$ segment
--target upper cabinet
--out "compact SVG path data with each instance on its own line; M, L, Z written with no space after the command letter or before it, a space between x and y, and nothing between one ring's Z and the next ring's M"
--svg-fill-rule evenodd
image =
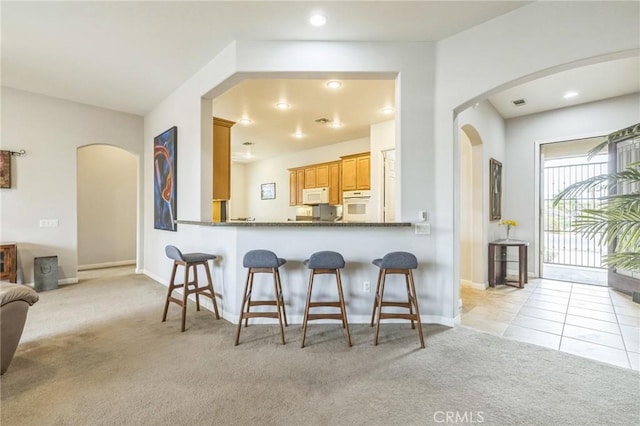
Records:
M234 122L214 117L213 122L213 182L212 200L229 200L231 191L230 187L231 157L230 143L231 135L231 127L236 123Z
M290 199L289 204L292 206L303 204L302 197L302 190L312 188L329 187L329 203L333 205L342 203L341 171L341 161L334 162L310 165L289 170L290 175L289 179L290 187Z
M371 186L370 183L370 153L366 153L358 154L342 157L342 191L363 190L369 190Z

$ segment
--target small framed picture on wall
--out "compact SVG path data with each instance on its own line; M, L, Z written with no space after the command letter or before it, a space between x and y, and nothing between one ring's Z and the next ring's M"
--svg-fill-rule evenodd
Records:
M268 200L275 199L276 197L276 188L275 183L264 183L266 184L261 184L261 199L264 200Z

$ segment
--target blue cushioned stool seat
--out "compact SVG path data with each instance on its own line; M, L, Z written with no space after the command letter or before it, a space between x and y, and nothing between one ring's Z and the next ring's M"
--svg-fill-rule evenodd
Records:
M407 319L411 321L411 327L415 329L415 323L417 323L420 342L422 348L425 348L417 297L412 270L417 269L418 265L417 258L411 253L399 251L387 253L384 257L372 260L372 263L380 269L379 271L370 324L372 327L376 322L376 328L374 341L374 345L378 345L378 339L380 327L380 321L383 319ZM392 302L384 300L384 293L386 277L391 274L404 274L407 294L407 302ZM390 313L381 311L385 307L404 308L408 309L409 313L400 313L396 312Z
M242 304L240 308L241 313L238 322L235 345L239 344L242 323L243 319L247 328L250 318L258 317L278 319L280 329L281 343L285 345L285 339L283 325L288 326L286 316L285 305L279 271L279 267L285 264L286 260L278 257L272 251L261 249L257 249L246 252L243 258L243 267L248 268ZM255 273L267 273L272 275L274 283L274 300L252 300L254 277ZM276 306L276 311L269 311L251 312L251 306Z
M183 254L178 248L172 245L166 245L165 250L166 256L174 261L173 267L165 304L162 321L166 321L170 301L182 307L182 318L181 331L185 332L187 301L189 294L195 294L197 311L200 311L200 295L208 297L212 300L216 320L220 318L216 301L216 297L208 263L209 260L215 260L217 256L205 253L187 253ZM198 264L204 266L208 281L206 285L202 287L199 286L197 268ZM184 266L184 282L181 284L175 284L175 279L178 266ZM173 291L179 288L183 288L182 299L173 297ZM189 281L189 274L191 268L193 271L193 281Z
M340 269L345 268L345 262L343 256L339 253L331 251L321 251L312 254L304 263L310 270L310 274L303 323L303 335L301 347L304 347L306 338L307 326L309 320L325 319L332 319L341 320L342 326L345 330L345 337L348 346L351 346L350 334L348 324L346 309L344 300L342 283L340 273ZM321 274L335 274L339 301L312 302L311 298L314 281L314 277ZM311 314L309 309L317 307L336 307L340 309L340 313L325 313Z

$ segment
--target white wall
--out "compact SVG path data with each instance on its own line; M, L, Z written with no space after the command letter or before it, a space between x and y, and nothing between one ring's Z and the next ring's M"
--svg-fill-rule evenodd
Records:
M433 175L434 199L438 200L438 208L432 216L433 243L439 248L432 262L436 263L432 284L442 289L451 287L451 299L457 301L459 296L458 233L458 196L451 186L459 174L457 154L458 126L452 125L455 115L489 94L526 81L579 65L615 57L640 48L640 30L637 19L640 13L640 4L632 2L535 2L442 41L437 44L436 67L435 131L432 154L435 158ZM457 306L450 304L450 315L457 316Z
M232 162L231 167L231 199L229 203L229 218L240 218L249 216L247 208L246 179L246 164L237 162Z
M378 123L371 126L371 177L371 198L369 203L374 214L370 219L372 221L382 221L383 217L383 213L384 201L382 197L382 191L384 187L384 158L382 152L396 147L396 120L390 120L384 122ZM400 217L399 210L395 217Z
M247 198L247 215L254 217L258 221L285 221L289 219L295 220L296 208L289 206L289 169L309 165L339 160L342 156L370 151L370 138L361 138L298 152L285 156L274 158L252 163L246 165L246 185L243 190ZM260 184L276 182L276 200L261 200L260 189ZM232 193L232 200L236 196Z
M473 229L472 225L473 221L473 167L472 146L469 137L462 131L460 137L460 224L460 281L467 284L472 284L472 266L474 261L473 254Z
M78 149L77 173L78 189L77 195L78 207L78 266L87 268L92 267L106 267L135 262L136 255L137 203L137 172L138 158L123 149L105 145L90 145Z
M28 283L33 281L33 257L57 255L59 268L58 275L62 282L74 282L76 278L78 254L77 229L77 149L83 145L104 144L120 147L140 157L142 153L142 117L113 111L2 87L2 149L26 150L27 156L13 158L14 183L12 188L0 190L1 201L0 214L1 224L1 240L18 242L18 262L23 274L23 282ZM39 228L39 219L56 219L60 222L58 228ZM143 169L140 163L139 168L143 176ZM137 207L141 209L140 199Z
M488 256L486 248L489 241L501 238L503 230L497 225L498 221L490 221L489 208L489 194L490 190L489 171L489 160L493 158L503 163L503 177L505 169L519 166L505 164L505 122L489 101L482 101L458 114L457 123L460 129L464 131L472 147L469 153L473 174L470 188L471 196L469 207L474 211L468 219L475 224L470 231L469 239L461 238L461 242L467 240L469 244L470 256L473 260L471 266L470 275L467 279L481 287L488 282ZM503 218L505 201L504 190L509 184L503 178ZM464 195L460 189L461 204ZM462 203L459 211L462 217ZM478 196L480 200L473 198Z
M605 100L507 120L506 125L507 151L505 163L509 165L503 168L504 182L503 214L508 218L518 221L518 226L513 234L514 238L523 239L531 242L528 252L530 269L538 265L541 248L537 237L539 224L536 220L536 211L539 205L537 161L540 143L563 141L595 136L604 136L613 131L627 127L640 121L640 93Z

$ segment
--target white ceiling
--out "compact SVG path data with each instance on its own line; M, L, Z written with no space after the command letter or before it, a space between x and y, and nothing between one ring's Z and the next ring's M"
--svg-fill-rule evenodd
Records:
M2 47L2 85L120 111L144 115L200 69L233 40L342 40L365 41L431 41L440 40L530 3L519 1L375 1L371 2L351 1L279 1L191 1L102 1L54 1L46 2L2 1L1 25ZM327 25L320 28L309 26L308 17L317 10L328 17Z
M345 40L368 41L433 41L440 40L528 4L520 1L378 1L370 2L352 1L326 2L282 1L166 2L162 1L106 2L19 2L2 1L1 26L2 41L1 66L2 85L28 91L139 115L144 115L234 40ZM236 125L233 129L233 150L242 156L247 150L241 144L246 141L254 142L251 152L255 158L277 155L282 152L368 136L369 125L391 117L381 117L380 108L394 101L392 81L345 81L342 89L330 93L323 85L325 80L251 80L243 82L214 100L214 115L234 121L247 114L254 122L248 126ZM638 56L575 69L526 83L491 96L489 100L504 118L509 118L640 91ZM308 17L318 10L329 18L326 26L319 28L308 25ZM339 129L318 125L312 121L321 117L341 120L345 125ZM293 106L288 112L277 111L272 105L284 95ZM579 91L579 97L566 100L561 97L568 90ZM299 128L306 136L300 140L290 136ZM516 99L525 99L526 106L516 107L511 102Z

